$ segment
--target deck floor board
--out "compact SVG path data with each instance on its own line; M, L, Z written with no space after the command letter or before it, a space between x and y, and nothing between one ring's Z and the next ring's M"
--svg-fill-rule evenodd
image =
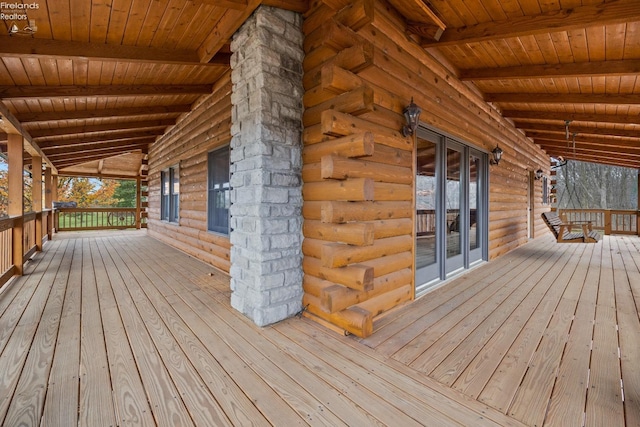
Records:
M229 276L138 231L118 232L59 233L25 266L26 275L12 280L0 291L0 424L9 427L24 422L30 425L288 425L396 425L489 426L598 425L619 426L640 424L640 375L636 365L640 357L640 320L637 307L640 296L640 240L635 237L605 237L600 244L559 245L546 238L536 240L434 290L418 300L375 321L378 331L365 340L340 335L305 318L296 317L262 329L230 307Z

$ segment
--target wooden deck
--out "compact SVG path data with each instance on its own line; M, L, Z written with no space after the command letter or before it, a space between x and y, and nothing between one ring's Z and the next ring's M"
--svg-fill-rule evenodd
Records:
M3 426L228 425L468 426L575 425L639 425L640 326L636 307L640 301L640 239L606 237L601 244L556 245L543 238L478 269L379 320L380 331L362 342L336 334L304 318L294 318L267 328L259 328L229 307L229 278L210 267L151 238L144 231L60 233L26 267L26 275L10 282L0 293L0 421Z
M398 362L530 426L640 426L640 324L638 314L640 302L640 240L636 237L606 237L598 244L558 244L551 238L538 239L426 295L414 303L380 320L374 329L376 333L362 342L382 356Z

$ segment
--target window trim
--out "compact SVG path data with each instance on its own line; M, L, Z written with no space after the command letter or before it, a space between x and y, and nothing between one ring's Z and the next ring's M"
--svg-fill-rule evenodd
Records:
M207 152L207 231L211 233L227 237L229 237L231 232L230 219L230 211L229 206L226 207L227 215L227 230L222 230L222 226L213 229L211 225L212 219L212 215L215 215L210 206L211 198L213 190L209 187L212 180L211 174L213 170L212 167L212 157L226 153L227 163L227 182L222 184L227 184L227 190L230 194L231 189L230 182L230 145L226 145Z
M179 165L173 165L161 171L161 188L160 195L161 199L160 208L160 219L165 222L179 224L180 214L179 215L180 207L180 192L179 188L180 182L180 174ZM165 183L168 183L168 193L165 195ZM178 184L178 192L175 191L175 185Z

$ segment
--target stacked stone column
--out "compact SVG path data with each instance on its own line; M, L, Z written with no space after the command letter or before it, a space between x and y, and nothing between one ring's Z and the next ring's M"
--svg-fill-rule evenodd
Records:
M231 59L233 90L232 97L231 181L230 233L231 249L231 305L262 327L291 316L300 310L302 295L302 181L301 177L302 121L302 71L303 49L302 18L299 14L275 8L260 6L234 36L231 45L233 54Z

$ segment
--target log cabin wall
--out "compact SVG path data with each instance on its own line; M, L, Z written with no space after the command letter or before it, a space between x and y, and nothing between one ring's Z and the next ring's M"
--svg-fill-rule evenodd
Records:
M305 16L304 107L303 191L304 203L304 303L310 315L362 337L373 333L373 320L382 313L412 298L414 294L413 271L413 206L414 154L413 137L404 138L400 131L405 123L402 111L412 98L423 109L420 121L488 153L498 144L505 151L501 163L490 167L489 258L495 258L526 242L528 237L529 172L541 168L548 173L548 158L468 86L459 81L446 65L413 42L405 33L405 21L389 4L379 0L315 0ZM541 180L534 182L534 231L543 229L539 213L543 210Z
M191 112L184 114L173 128L151 146L149 153L149 197L148 234L226 272L230 269L230 245L228 237L207 231L207 186L208 152L229 144L231 137L231 73L227 72L214 86L212 94L202 97L193 107ZM178 165L180 186L179 199L179 224L160 220L161 181L161 172L167 168Z

